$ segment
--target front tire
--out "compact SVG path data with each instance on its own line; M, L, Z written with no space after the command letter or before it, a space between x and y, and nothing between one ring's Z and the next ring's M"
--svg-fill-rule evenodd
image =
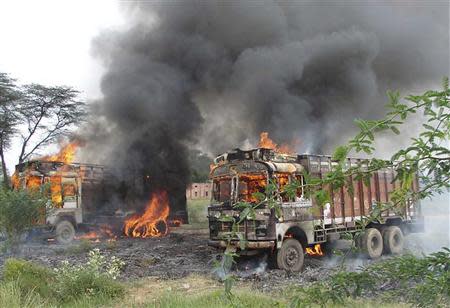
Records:
M368 258L373 259L379 258L382 254L383 250L383 239L380 231L375 228L369 228L365 230L365 231L360 240L359 244L362 251Z
M75 229L72 223L66 220L61 220L57 225L55 229L56 239L58 243L66 245L66 244L70 244L73 240L75 236Z
M398 255L402 253L404 244L404 239L403 234L400 228L396 226L390 226L388 227L387 227L383 235L383 241L386 252L391 254Z
M303 248L301 244L298 240L291 238L284 240L281 247L277 253L276 259L278 268L293 272L298 272L302 270L304 262L304 252Z

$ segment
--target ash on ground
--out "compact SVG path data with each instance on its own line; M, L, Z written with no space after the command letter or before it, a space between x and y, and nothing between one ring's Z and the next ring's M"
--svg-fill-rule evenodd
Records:
M128 238L120 237L113 241L103 240L99 242L82 240L76 240L70 245L64 246L59 244L33 241L22 246L20 253L13 256L41 264L52 268L57 267L64 259L73 264L86 264L88 250L99 248L102 254L108 257L115 256L123 260L125 264L120 279L126 281L130 281L146 277L155 277L161 279L175 279L197 274L213 277L214 261L220 259L220 251L207 245L208 236L206 230L190 231L181 228L164 237L146 238ZM289 285L305 285L322 280L338 270L341 265L353 270L357 270L371 262L356 255L347 256L343 265L342 257L330 255L322 257L313 257L305 256L305 264L302 273L290 273L283 270L271 269L267 255L262 254L257 256L239 258L232 274L240 281L262 291L267 292L280 290ZM0 257L0 266L3 267L4 261L13 255L3 254Z

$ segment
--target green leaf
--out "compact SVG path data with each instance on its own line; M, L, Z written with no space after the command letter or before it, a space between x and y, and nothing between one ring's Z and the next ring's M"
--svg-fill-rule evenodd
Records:
M250 213L251 209L250 207L246 207L246 209L245 207L241 213L240 212L239 218L240 218L238 223L240 223L245 220Z
M393 126L390 127L390 128L395 134L399 135L400 133L400 132L397 127Z
M342 161L346 159L348 155L349 149L347 146L340 146L336 148L333 154L332 159L335 161Z

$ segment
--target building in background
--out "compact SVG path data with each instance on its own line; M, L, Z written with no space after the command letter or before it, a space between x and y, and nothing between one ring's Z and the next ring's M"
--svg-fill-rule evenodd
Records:
M189 199L208 199L211 197L212 183L192 183L186 190L186 198Z

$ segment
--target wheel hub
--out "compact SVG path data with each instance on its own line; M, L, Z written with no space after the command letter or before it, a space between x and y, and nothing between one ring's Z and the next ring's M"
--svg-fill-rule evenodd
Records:
M70 230L66 229L64 229L63 231L62 229L61 236L62 238L66 239L70 238L71 234Z
M297 250L293 248L289 248L286 253L286 262L289 267L291 267L295 265L298 261L299 257L298 251Z

